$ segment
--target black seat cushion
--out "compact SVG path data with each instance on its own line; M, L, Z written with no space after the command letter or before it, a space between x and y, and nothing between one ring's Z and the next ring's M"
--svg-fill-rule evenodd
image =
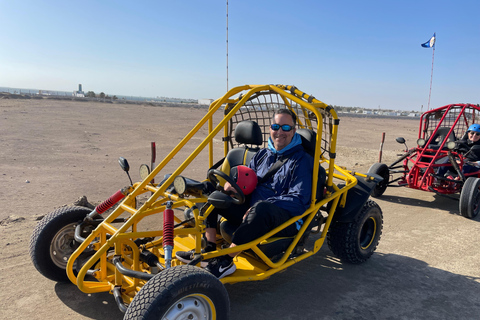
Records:
M302 140L302 145L307 153L313 157L315 155L316 143L316 134L312 129L301 128L296 131L300 136ZM326 179L326 173L325 169L321 166L319 166L318 177L316 197L316 202L320 201L324 195L324 190Z
M311 155L313 157L315 153L316 139L316 133L312 130L304 128L301 128L296 130L296 131L300 136L302 140L302 145L307 153Z
M262 132L259 126L255 121L247 120L238 123L235 129L235 133L234 133L236 142L240 144L246 144L258 146L263 144ZM229 151L220 170L230 175L231 168L240 165L248 165L252 158L259 149L259 147L252 147L243 146L234 148Z
M448 133L451 128L449 127L440 127L435 134L429 146L429 148L436 149L438 149L445 139L447 139L447 143L449 141L455 141L456 139L453 129L449 136Z

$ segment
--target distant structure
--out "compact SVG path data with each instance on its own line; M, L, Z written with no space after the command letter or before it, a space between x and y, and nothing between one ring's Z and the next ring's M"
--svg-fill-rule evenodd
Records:
M203 105L209 105L215 100L213 99L198 99L198 104Z
M78 87L78 91L74 91L73 94L73 96L78 97L85 97L85 94L83 90L82 92L82 84L79 84Z

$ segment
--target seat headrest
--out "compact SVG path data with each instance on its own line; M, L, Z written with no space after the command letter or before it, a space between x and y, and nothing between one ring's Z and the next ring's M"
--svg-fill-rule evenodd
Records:
M236 142L245 144L262 145L263 143L263 137L262 132L259 125L254 121L248 120L240 122L236 126L234 134Z
M450 131L450 127L439 127L435 135L432 140L431 144L438 145L440 145L445 139L449 139L446 141L454 141L456 140L454 131L452 131L450 135L447 137L448 132Z
M312 130L304 128L301 128L296 130L296 131L300 136L302 140L302 145L307 153L308 153L313 157L315 153L316 137L316 133Z

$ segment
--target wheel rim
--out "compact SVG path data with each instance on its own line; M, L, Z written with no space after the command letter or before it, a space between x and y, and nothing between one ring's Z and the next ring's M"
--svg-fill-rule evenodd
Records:
M182 319L209 319L216 320L216 315L215 308L213 303L207 296L199 294L192 294L184 297L175 302L169 309L161 319L167 320Z
M76 224L72 223L67 225L57 232L52 240L50 247L50 256L55 265L62 269L66 269L67 262L69 258L76 248L76 242L74 238Z
M365 222L362 227L360 234L360 243L361 249L365 250L366 249L372 244L375 237L376 231L376 222L374 218L373 217L369 217Z

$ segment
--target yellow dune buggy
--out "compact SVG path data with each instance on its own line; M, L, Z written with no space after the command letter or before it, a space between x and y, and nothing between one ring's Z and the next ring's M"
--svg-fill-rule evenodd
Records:
M368 259L376 249L382 230L383 219L380 207L368 197L382 178L376 174L366 175L353 172L336 165L336 142L339 120L333 108L292 86L278 85L246 85L231 89L222 97L213 102L202 119L154 169L142 164L139 171L143 180L124 187L94 209L79 206L63 207L45 216L36 227L30 240L30 256L35 267L44 276L55 281L70 281L85 293L110 292L127 319L228 319L230 308L228 294L223 284L265 279L318 252L326 239L331 251L344 262L361 263ZM267 146L269 126L277 108L288 108L297 115L297 132L301 136L304 149L313 156L314 164L311 171L313 179L310 207L300 216L296 216L252 242L228 249L233 230L228 225L228 221L219 220L216 251L203 253L205 220L215 207L226 208L233 203L240 203L244 197L239 187L235 197L226 194L222 186L227 180L235 187L235 182L231 177L231 169L239 165L248 165L250 159L259 149ZM242 250L234 260L236 272L219 280L201 267L202 260ZM297 222L301 218L303 223L296 236L283 238L273 237L282 229ZM184 176L186 168L206 167L207 178L200 181ZM195 249L194 259L187 265L175 258L175 252ZM189 143L194 143L194 148L186 158L178 162L178 153ZM125 158L119 158L120 166L129 174L129 165ZM203 150L208 154L208 163L197 163ZM168 173L165 168L174 160L180 164Z

